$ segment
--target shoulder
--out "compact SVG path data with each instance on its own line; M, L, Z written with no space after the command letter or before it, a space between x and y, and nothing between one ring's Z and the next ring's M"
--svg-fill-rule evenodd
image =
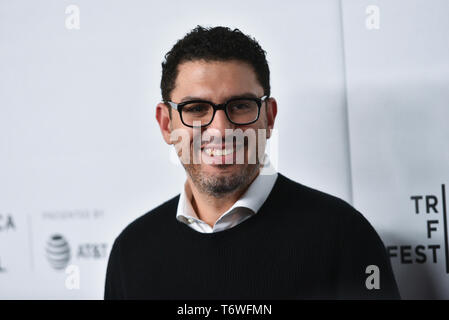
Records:
M352 256L361 256L366 255L370 259L374 254L386 261L385 248L382 240L378 233L365 216L359 211L346 201L326 193L306 186L291 180L280 174L280 183L282 188L278 188L278 192L284 192L286 196L282 197L286 207L290 208L289 212L295 214L289 214L286 220L295 227L305 225L301 230L308 233L311 230L317 233L321 239L326 239L333 242L343 251L349 254L351 252Z
M315 220L324 226L329 225L333 227L339 227L345 229L353 227L355 225L368 229L374 230L363 214L356 209L348 202L340 198L294 181L279 173L277 184L277 188L272 191L279 193L276 197L282 198L283 206L290 208L294 211L300 211L304 214L296 216L305 216L310 220Z
M327 193L302 184L292 180L279 173L273 192L277 193L275 196L282 199L284 204L288 206L300 207L306 210L313 209L326 212L330 211L334 212L337 210L348 212L349 211L354 214L356 210L347 202L342 199Z
M179 199L179 194L139 217L126 226L118 236L115 241L114 246L130 245L134 246L145 239L157 237L167 229L171 220L170 218L175 219L175 216Z

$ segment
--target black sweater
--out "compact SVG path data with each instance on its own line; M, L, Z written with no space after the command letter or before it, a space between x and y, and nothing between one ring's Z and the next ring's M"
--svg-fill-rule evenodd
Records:
M214 233L201 233L176 220L176 213L179 195L164 203L131 223L115 240L110 256L106 276L105 299L334 299L395 299L400 297L390 263L383 244L375 230L361 214L343 200L299 184L280 174L271 192L257 214L230 229ZM366 280L373 272L365 273L368 265L376 265L380 272L380 289L366 289Z

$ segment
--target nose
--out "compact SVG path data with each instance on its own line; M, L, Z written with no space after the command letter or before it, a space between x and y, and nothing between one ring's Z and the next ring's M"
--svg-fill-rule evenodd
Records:
M226 115L224 110L217 110L214 117L212 123L206 128L218 130L223 138L226 136L225 131L225 129L233 129L234 125L229 121Z

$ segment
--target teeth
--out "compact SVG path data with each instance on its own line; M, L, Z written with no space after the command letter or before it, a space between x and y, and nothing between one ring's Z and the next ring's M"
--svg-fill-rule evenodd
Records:
M204 151L205 151L207 155L212 156L220 156L232 154L234 151L234 149L233 148L227 149L217 149L205 148Z

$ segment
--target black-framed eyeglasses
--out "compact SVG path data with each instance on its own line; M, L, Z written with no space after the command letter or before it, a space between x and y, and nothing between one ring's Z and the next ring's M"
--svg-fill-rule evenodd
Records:
M215 104L209 101L203 100L192 100L179 103L175 103L171 101L163 101L167 104L178 111L182 122L186 126L194 128L194 122L199 123L202 128L211 124L217 110L223 110L231 123L235 125L248 125L256 122L259 118L261 105L269 96L263 96L260 98L247 98L245 97L233 98L222 104Z

